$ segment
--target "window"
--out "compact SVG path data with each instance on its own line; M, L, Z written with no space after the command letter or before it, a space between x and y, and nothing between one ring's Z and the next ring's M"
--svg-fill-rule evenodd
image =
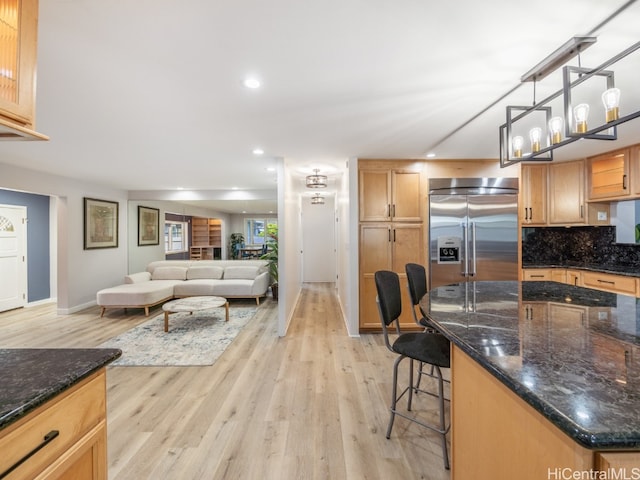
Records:
M164 237L165 243L165 253L178 253L187 251L187 240L188 224L187 222L165 221Z
M277 225L277 218L247 218L245 221L245 243L252 245L261 245L265 243L265 228L269 231L269 225Z

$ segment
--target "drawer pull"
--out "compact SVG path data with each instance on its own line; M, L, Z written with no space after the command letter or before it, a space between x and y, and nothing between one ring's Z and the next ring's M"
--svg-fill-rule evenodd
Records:
M0 479L3 479L16 469L49 443L59 436L59 430L53 430L44 436L43 441L36 447L19 460L12 466L8 469L0 474Z
M610 284L611 285L615 285L615 282L613 281L609 281L600 279L596 280L600 283Z

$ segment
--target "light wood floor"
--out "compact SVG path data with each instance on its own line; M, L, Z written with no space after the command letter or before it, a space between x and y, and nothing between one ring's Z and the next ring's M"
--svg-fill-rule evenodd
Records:
M108 367L107 377L109 478L113 480L168 479L434 479L449 479L449 472L443 469L440 443L434 433L397 417L390 441L385 439L394 355L387 351L380 335L370 334L348 338L331 284L306 284L287 337L279 338L276 332L276 304L270 298L212 367ZM53 304L0 313L0 348L27 347L92 347L148 319L139 310L109 310L102 320L97 307L69 316L57 316ZM414 401L414 411L424 412L425 418L435 418L435 402L423 395ZM152 316L162 313L154 308Z

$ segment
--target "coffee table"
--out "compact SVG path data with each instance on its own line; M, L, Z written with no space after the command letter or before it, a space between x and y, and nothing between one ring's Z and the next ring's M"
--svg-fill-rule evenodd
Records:
M164 331L168 332L169 313L171 313L200 311L225 306L225 321L229 322L229 304L226 298L215 296L195 296L193 297L187 297L175 300L165 303L162 307L164 314Z

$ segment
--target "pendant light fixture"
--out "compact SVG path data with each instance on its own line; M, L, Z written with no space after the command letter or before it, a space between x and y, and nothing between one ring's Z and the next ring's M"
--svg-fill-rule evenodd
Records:
M553 150L581 139L617 140L617 126L640 116L640 109L620 116L620 102L621 90L614 85L614 72L607 69L632 53L640 49L640 42L637 42L595 68L587 68L567 65L563 67L563 81L562 88L540 102L535 102L535 82L546 76L574 56L579 55L581 51L595 43L595 37L574 37L522 77L521 82L530 81L534 82L534 101L532 106L507 106L506 123L499 127L500 146L500 166L504 167L523 161L553 161ZM601 91L602 106L590 105L582 99L577 99L581 91L573 92L575 88L587 81L591 87L597 87L597 81L607 84ZM529 128L530 152L522 152L524 128L530 124L544 126ZM563 103L563 116L552 116L552 101L561 96ZM588 123L590 110L594 113Z
M311 204L314 205L322 205L325 203L325 199L320 193L316 193L311 199Z
M319 169L314 169L314 174L306 177L306 188L327 188L327 176L318 174Z

